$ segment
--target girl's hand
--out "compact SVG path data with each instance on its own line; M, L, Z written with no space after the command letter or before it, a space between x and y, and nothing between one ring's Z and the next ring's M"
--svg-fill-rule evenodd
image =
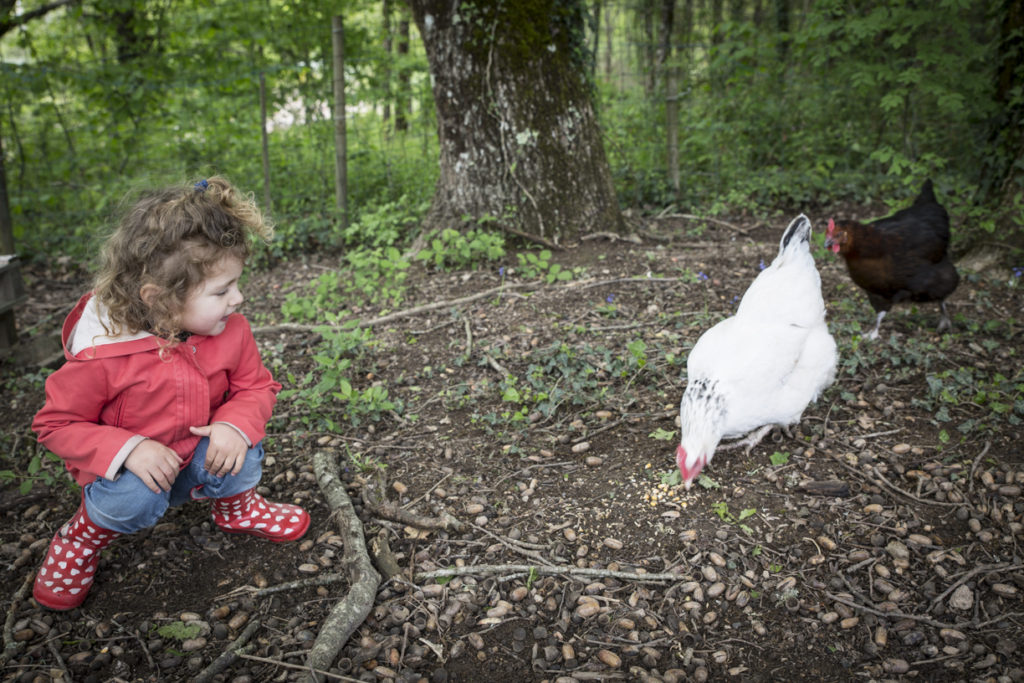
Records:
M135 446L124 462L124 467L136 475L155 493L163 491L169 491L180 471L181 461L175 451L160 443L151 439L145 439Z
M243 466L248 446L237 430L226 424L215 423L211 425L189 428L192 434L209 438L204 469L215 476L222 477L229 473L237 475Z

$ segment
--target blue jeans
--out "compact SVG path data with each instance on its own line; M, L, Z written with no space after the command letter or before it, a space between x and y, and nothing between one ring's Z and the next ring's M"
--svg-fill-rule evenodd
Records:
M197 446L190 464L181 470L169 491L154 492L136 475L126 470L114 481L100 477L84 487L84 501L88 518L100 527L121 533L130 533L154 526L162 517L168 508L194 499L211 498L226 498L254 488L260 481L264 456L262 441L247 451L243 467L237 475L214 476L203 468L210 439L203 437Z

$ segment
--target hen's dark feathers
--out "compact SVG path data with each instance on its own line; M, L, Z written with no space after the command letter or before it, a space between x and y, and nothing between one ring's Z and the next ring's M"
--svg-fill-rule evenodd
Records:
M935 197L932 182L927 180L912 205L889 216L866 224L848 220L836 221L836 230L844 232L846 237L840 252L847 264L852 280L867 292L875 311L885 311L900 301L942 301L956 289L959 279L948 253L950 234L948 213Z

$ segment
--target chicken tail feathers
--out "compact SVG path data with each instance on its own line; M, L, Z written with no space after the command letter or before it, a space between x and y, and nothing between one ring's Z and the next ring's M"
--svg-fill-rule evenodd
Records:
M925 181L919 194L915 200L913 205L930 204L936 204L937 200L934 193L932 180L930 178Z
M811 228L811 224L809 220L804 214L801 214L793 220L787 228L782 237L780 243L780 255L793 246L809 242Z

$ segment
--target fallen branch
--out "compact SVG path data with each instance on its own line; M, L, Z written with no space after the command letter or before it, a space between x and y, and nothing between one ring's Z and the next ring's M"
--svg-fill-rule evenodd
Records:
M227 649L193 679L194 683L205 683L212 680L215 676L228 668L242 653L251 638L261 625L260 619L252 619L236 639L229 645Z
M535 286L539 283L529 282L524 283L504 284L478 293L455 299L430 303L399 311L375 318L370 319L356 320L357 327L372 327L395 320L416 315L427 311L456 306L490 296L505 290L512 290ZM283 323L281 324L256 327L252 330L254 334L271 334L281 332L314 332L319 329L333 326L321 324L305 324ZM342 321L343 324L352 321Z
M254 334L271 334L285 332L315 332L320 329L339 328L343 325L354 321L357 327L373 327L399 319L414 316L424 312L456 306L474 301L507 291L535 287L543 283L537 282L506 283L471 295L449 300L430 303L394 312L380 317L368 319L351 319L336 325L285 323L255 327L252 330ZM675 277L631 277L605 280L584 280L559 283L561 289L584 289L622 282L671 282L689 280L689 278Z
M674 573L639 573L570 566L548 566L507 564L505 565L481 565L454 567L426 572L419 572L414 575L415 581L425 581L431 579L470 575L494 575L523 572L538 575L562 575L604 578L613 578L632 581L682 581L687 577Z
M338 653L358 626L363 623L373 607L380 582L380 576L374 568L368 556L362 526L342 483L337 475L337 463L326 453L321 451L313 455L314 471L319 485L329 506L338 519L338 528L343 539L344 551L341 564L350 578L350 589L347 595L335 605L324 622L311 648L306 665L311 672L310 681L323 680L316 672L328 669Z

